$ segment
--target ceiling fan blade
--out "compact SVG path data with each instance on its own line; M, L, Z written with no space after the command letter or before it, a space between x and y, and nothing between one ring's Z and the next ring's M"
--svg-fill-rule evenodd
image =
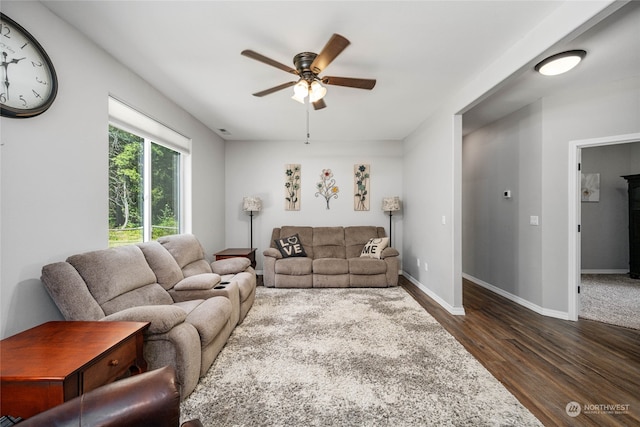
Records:
M292 81L264 90L253 94L253 96L260 97L273 93L292 86L296 84L298 82L296 81Z
M245 50L241 52L241 56L242 55L274 67L282 70L292 74L298 75L298 72L294 69L286 65L269 58L254 51L250 50Z
M317 101L312 103L314 110L319 110L325 108L326 106L324 99L321 99Z
M365 79L357 78L339 77L327 76L322 78L322 82L326 84L333 85L364 89L370 90L374 88L376 84L376 79Z
M338 34L333 34L329 41L327 43L311 64L310 69L313 73L318 74L328 66L350 43L346 38Z

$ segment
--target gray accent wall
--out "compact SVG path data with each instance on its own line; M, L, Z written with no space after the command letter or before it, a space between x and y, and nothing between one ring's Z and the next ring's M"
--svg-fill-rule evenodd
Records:
M627 181L620 177L624 175L640 174L640 142L587 148L582 149L582 173L600 173L600 200L596 202L581 202L581 269L586 272L628 272L629 266L628 223L628 204Z

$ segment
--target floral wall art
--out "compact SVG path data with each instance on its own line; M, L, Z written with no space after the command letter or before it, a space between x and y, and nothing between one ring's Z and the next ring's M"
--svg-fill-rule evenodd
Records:
M323 169L320 175L321 181L316 184L317 191L315 194L316 197L321 196L325 198L326 202L326 209L330 209L330 205L329 203L332 198L338 198L339 188L336 184L331 169Z
M301 166L300 164L287 164L285 167L285 210L290 211L300 211L300 198Z
M354 211L369 211L370 207L370 198L369 194L370 178L370 165L366 164L356 164L354 167Z

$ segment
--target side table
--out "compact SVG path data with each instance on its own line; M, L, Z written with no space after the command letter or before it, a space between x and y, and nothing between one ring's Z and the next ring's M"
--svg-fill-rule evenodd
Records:
M27 418L96 388L132 374L142 373L148 369L143 356L143 332L150 326L147 322L54 321L45 323L0 341L0 403L2 413L16 417Z
M258 248L229 248L222 251L215 253L214 256L216 261L218 260L237 257L243 257L247 258L251 261L251 265L255 270L256 266L255 252Z

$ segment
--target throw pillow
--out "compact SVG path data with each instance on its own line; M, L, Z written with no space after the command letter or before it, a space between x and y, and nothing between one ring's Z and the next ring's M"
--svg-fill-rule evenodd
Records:
M361 253L360 257L367 257L380 259L381 254L383 250L387 247L388 243L388 237L382 238L373 238L368 241L365 245Z
M307 255L300 240L299 236L300 235L296 234L291 236L275 240L275 244L278 249L284 258L293 257L306 257Z

